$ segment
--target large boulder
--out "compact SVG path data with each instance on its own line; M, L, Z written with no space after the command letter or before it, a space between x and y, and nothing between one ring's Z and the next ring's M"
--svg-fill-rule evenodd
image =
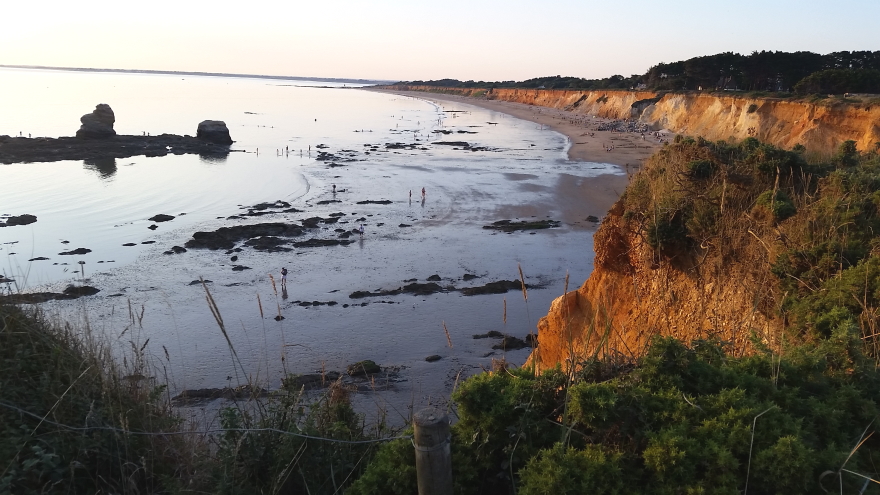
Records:
M230 136L229 131L224 121L205 120L199 123L197 131L197 138L203 140L216 144L227 145L231 145L233 142Z
M115 121L115 116L110 106L102 103L97 105L95 109L92 113L84 115L80 119L82 124L80 128L76 133L76 137L81 138L89 138L96 139L113 137L117 134L113 128Z

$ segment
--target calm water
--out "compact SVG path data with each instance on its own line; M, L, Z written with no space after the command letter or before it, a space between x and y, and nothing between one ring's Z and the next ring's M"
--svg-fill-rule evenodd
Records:
M349 88L317 88L302 84L252 79L0 70L0 135L71 136L78 129L80 116L104 102L114 109L118 134L194 134L198 122L207 119L225 120L236 143L226 160L206 161L194 155L121 159L101 169L77 161L0 165L0 214L35 214L39 222L28 226L0 229L0 271L26 290L59 289L82 278L77 261L84 261L86 282L102 290L98 295L71 302L46 304L66 318L84 321L123 347L150 339L147 352L165 366L176 388L223 386L236 373L225 342L205 302L204 289L188 284L202 276L208 280L245 371L275 385L285 370L303 374L319 368L338 369L362 358L401 368L402 382L384 396L391 404L442 402L459 373L465 376L489 365L492 340L473 340L470 335L496 329L523 337L562 291L566 273L571 273L572 289L586 278L592 266L592 223L569 220L603 215L557 193L563 186L580 185L599 174L621 173L616 166L566 161L567 138L519 119L462 104L443 104ZM244 248L235 263L222 251L193 250L177 255L161 254L172 246L184 244L196 231L246 223L299 220L343 212L340 224L327 226L308 237L336 238L335 228L366 224L367 235L350 246L300 249L271 254ZM519 293L466 297L454 292L419 297L408 295L352 300L347 295L356 290L395 289L408 280L440 275L442 285L464 287L517 278L520 264L529 282L544 287L530 291L527 303ZM481 228L497 219L534 218L569 219L560 229L502 235ZM226 220L246 205L284 200L306 213L273 215L245 220ZM316 159L318 148L354 159L335 169ZM269 275L278 278L282 265L292 271L287 297L274 290ZM430 143L438 141L465 141L488 149L474 152ZM147 218L159 213L179 216L151 232ZM129 328L129 305L145 315L140 325ZM93 250L85 256L58 256L60 252L80 247ZM418 143L417 149L385 149L385 143ZM338 302L335 306L305 307L299 301ZM524 362L527 350L507 353L514 363ZM356 204L368 200L391 200L391 205ZM443 355L438 363L425 363L425 355ZM234 265L248 266L249 270L231 271ZM481 278L464 282L465 273ZM448 346L444 322L454 346Z

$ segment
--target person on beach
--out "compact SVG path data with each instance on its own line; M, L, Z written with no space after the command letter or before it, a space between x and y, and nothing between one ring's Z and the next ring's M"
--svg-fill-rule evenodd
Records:
M336 192L336 186L334 183L332 186L332 193L335 194Z
M283 290L286 289L287 279L288 270L284 266L281 270L281 285Z
M365 227L362 223L359 228L359 233L361 238L363 238L365 231Z
M426 189L423 187L421 191L422 198L424 199L426 196Z

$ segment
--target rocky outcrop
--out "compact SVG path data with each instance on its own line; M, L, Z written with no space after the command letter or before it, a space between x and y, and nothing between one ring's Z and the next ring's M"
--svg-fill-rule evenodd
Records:
M115 121L115 116L113 111L109 105L103 103L97 105L93 112L82 116L80 120L82 125L76 133L76 138L97 139L101 139L115 136L116 132L113 128Z
M578 114L615 119L634 119L656 130L667 129L678 134L703 137L713 141L753 137L776 146L789 149L798 144L804 145L808 150L826 153L848 140L856 141L859 150L870 151L880 142L880 104L870 99L843 101L831 98L818 100L753 97L745 95L696 92L662 93L647 91L603 90L549 90L527 89L445 88L398 85L385 87L392 90L434 92L520 103L569 111Z
M233 142L230 136L229 131L224 121L206 120L199 123L197 130L197 138L211 143L223 145L231 145Z
M38 218L34 215L28 214L24 214L20 215L7 217L5 222L0 221L0 227L7 227L23 225L28 225L36 222Z
M87 167L96 169L104 176L109 176L116 172L115 158L125 158L135 156L157 157L172 154L197 154L208 159L224 159L230 152L229 146L215 144L189 136L164 134L156 136L137 136L117 135L102 139L85 139L73 137L49 138L33 138L0 136L0 164L40 162L50 162L64 160L84 160Z

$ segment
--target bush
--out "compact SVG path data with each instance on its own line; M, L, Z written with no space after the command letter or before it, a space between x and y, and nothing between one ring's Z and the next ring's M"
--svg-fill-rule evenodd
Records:
M756 204L767 209L773 216L775 220L780 221L788 218L792 216L796 213L796 208L793 202L785 192L780 190L775 191L768 190L757 197Z

